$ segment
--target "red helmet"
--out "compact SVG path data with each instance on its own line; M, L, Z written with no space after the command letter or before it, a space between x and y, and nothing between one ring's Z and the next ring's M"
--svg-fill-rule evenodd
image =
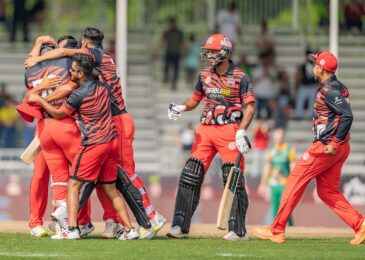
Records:
M224 60L230 57L230 56L232 52L233 48L231 40L226 36L222 34L214 34L209 37L206 42L204 46L200 47L203 49L207 51L212 50L217 52L216 54L212 54L206 53L202 54L202 59L204 60L208 60L211 64L213 66L218 64Z

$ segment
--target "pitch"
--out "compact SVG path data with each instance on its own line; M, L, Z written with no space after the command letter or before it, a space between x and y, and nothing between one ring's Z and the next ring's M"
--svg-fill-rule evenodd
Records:
M340 229L318 228L296 227L288 228L286 243L280 245L265 241L258 240L251 235L249 241L231 242L220 239L226 232L217 230L213 224L192 225L191 238L179 240L165 238L169 225L165 226L159 233L158 237L153 240L139 240L129 241L107 240L100 239L98 235L103 227L104 223L95 223L96 229L92 236L78 241L53 241L49 238L34 238L29 235L26 222L0 222L0 258L63 259L75 258L80 259L158 259L203 259L223 258L230 259L236 258L253 259L261 259L265 258L278 259L362 259L365 252L365 246L350 246L349 241L353 235L350 229ZM249 234L251 229L249 225Z

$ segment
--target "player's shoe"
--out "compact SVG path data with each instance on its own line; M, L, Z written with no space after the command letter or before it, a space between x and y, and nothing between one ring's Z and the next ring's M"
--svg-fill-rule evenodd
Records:
M59 207L57 207L55 211L51 214L52 219L57 222L60 226L61 228L66 229L67 229L68 223L68 219L67 208L66 203L64 203Z
M355 238L350 241L350 244L353 245L357 245L362 244L365 240L365 219L359 231L355 233Z
M272 242L279 243L284 243L285 241L285 233L274 234L272 233L270 228L269 227L257 228L257 227L253 229L253 234L257 237L264 240L271 240Z
M59 233L55 235L51 236L51 239L56 240L65 240L63 239L72 240L76 240L80 239L80 237L79 228L78 230L77 228L72 231L71 231L68 229L64 229Z
M56 233L56 222L52 220L48 225L48 229L51 231Z
M79 225L80 235L80 237L83 237L88 235L92 233L95 229L94 225L92 223L88 223L84 225Z
M124 230L122 234L118 237L118 240L131 240L138 239L139 237L138 233L135 228L132 228L128 231Z
M47 232L45 231L41 225L37 226L33 228L31 228L30 232L32 236L39 237L44 237L48 236Z
M229 231L223 238L224 240L231 241L245 241L249 240L249 238L248 233L245 233L245 235L241 237L237 235L234 231Z
M156 236L156 232L152 227L148 229L141 227L139 229L139 239L144 239L146 240L154 238Z
M162 215L157 212L156 212L155 216L151 219L151 222L153 230L157 233L165 224L167 220L166 219L166 218L162 216Z
M190 235L187 233L183 233L181 230L180 226L174 226L173 228L172 226L166 235L167 236L173 238L186 238Z
M112 219L107 219L106 221L106 225L104 231L101 232L101 237L106 239L110 239L116 237L116 236L118 232L118 223L117 223Z

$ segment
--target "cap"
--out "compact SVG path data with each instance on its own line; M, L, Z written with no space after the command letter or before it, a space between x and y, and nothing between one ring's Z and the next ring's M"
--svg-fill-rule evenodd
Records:
M50 48L55 49L56 46L52 43L45 43L41 45L41 51L46 48Z
M315 54L312 54L310 58L311 60L320 66L325 70L331 72L336 72L338 66L338 62L336 57L330 52L324 51L326 52L319 52Z

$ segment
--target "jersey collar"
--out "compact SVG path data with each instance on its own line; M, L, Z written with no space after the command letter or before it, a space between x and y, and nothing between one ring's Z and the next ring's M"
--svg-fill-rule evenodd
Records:
M235 66L232 60L229 60L230 65L229 66L225 73L221 74L217 73L216 68L217 67L213 66L211 68L211 72L214 73L215 73L219 75L224 75L233 74L233 72L235 68Z
M330 82L337 80L337 79L336 75L334 75L332 76L327 79L320 85L319 89L322 89L324 86L329 85Z

